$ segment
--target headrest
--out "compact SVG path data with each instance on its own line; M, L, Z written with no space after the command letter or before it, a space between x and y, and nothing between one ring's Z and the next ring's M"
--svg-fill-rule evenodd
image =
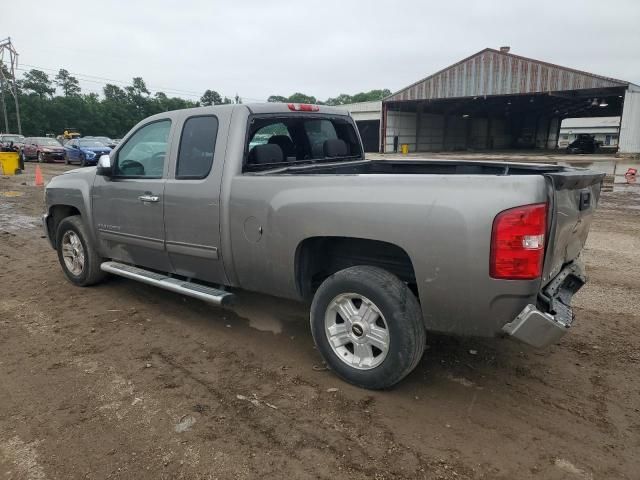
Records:
M324 142L323 147L323 152L325 157L336 157L345 156L349 154L348 148L346 142L340 139L329 139Z
M289 136L285 135L275 135L270 137L268 141L269 144L274 144L280 146L285 156L290 156L295 154L295 146L293 142Z
M282 149L279 145L273 144L262 144L254 147L250 152L250 163L257 164L279 163L284 161L284 157Z

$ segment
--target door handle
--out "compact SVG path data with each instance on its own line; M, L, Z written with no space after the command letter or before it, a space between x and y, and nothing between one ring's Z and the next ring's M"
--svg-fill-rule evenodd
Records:
M146 193L144 194L139 196L138 199L143 202L158 202L160 197L156 195L148 194L150 193Z

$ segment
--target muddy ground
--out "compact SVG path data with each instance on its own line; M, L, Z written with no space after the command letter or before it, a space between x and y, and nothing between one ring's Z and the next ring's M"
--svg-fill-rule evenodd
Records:
M426 354L417 369L392 391L370 392L347 385L325 370L312 342L304 306L253 294L241 293L237 309L222 309L116 277L97 287L82 289L72 287L63 276L55 254L44 241L37 219L42 209L42 188L32 186L34 165L28 163L26 175L0 178L0 479L193 479L310 478L559 479L638 479L640 474L640 226L640 189L604 194L584 256L591 281L576 297L577 322L570 335L548 350L537 351L506 340L461 339L431 336ZM44 165L45 180L67 168L62 165Z

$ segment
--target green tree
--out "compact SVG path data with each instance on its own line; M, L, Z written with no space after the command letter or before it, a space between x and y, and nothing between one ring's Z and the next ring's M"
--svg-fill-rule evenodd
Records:
M317 104L318 102L316 98L316 97L311 96L301 93L297 92L288 97L287 101L289 102L296 103Z
M127 97L126 92L121 88L115 85L111 84L106 84L103 90L104 95L107 100L114 101L125 102Z
M152 113L150 110L150 101L149 97L150 93L144 81L141 77L133 77L131 85L124 87L127 94L127 104L133 118L136 122L141 120Z
M55 89L52 85L51 81L46 73L40 70L32 69L25 73L23 78L21 81L21 86L23 89L31 91L41 98L55 94Z
M139 96L137 97L148 96L150 92L147 87L145 81L140 77L134 77L130 86L125 87L125 89L130 96L134 97Z
M286 97L278 95L272 95L268 97L267 102L276 103L284 103L288 102L288 99Z
M327 99L326 104L329 105L342 105L346 104L353 103L352 98L354 98L350 95L346 94L341 94L336 97Z
M57 86L61 88L65 96L69 96L80 95L81 90L78 79L73 76L65 69L60 69L54 80Z
M353 103L372 101L379 101L388 96L391 95L391 91L387 89L382 89L380 90L373 90L366 92L360 92L353 95L345 94L341 94L334 98L327 99L326 104L329 105L341 105Z
M223 103L223 99L218 92L213 90L207 89L204 93L200 99L200 104L203 106L219 105Z

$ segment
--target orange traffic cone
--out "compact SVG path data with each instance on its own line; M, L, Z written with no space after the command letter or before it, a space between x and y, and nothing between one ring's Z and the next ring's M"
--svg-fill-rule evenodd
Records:
M35 186L44 186L44 182L41 169L39 165L36 166L35 175Z

